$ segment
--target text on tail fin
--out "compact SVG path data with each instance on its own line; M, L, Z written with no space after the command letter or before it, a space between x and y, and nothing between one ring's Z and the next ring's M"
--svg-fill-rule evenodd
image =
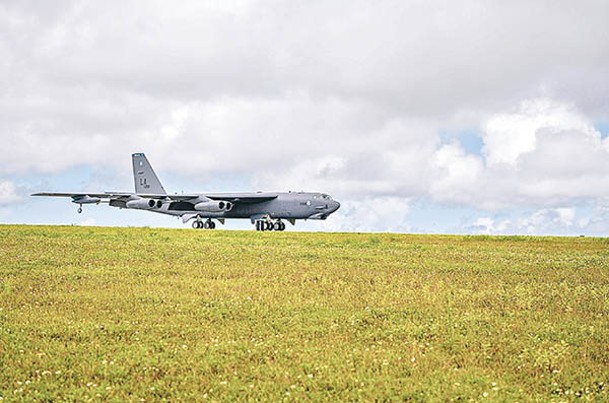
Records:
M152 167L148 161L144 153L132 153L133 170L135 186L135 192L138 194L166 194L166 192L159 180Z

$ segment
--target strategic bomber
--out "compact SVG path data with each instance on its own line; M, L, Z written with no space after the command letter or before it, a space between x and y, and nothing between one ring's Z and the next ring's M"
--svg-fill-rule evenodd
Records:
M113 207L143 210L180 217L184 223L192 220L192 227L196 229L215 229L216 225L214 219L224 225L226 219L250 219L257 231L284 231L286 227L285 220L295 226L296 220L310 219L323 220L340 208L340 203L325 193L311 192L263 192L241 193L198 193L174 195L167 194L144 153L133 153L132 157L135 192L69 193L44 192L32 194L32 196L71 197L73 203L78 204L78 213L82 212L82 205L106 203Z

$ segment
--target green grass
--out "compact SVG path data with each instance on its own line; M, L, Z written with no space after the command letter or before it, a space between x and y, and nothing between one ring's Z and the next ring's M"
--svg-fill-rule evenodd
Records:
M0 396L5 400L175 400L435 400L563 401L580 397L601 401L609 399L609 240L595 238L495 237L371 234L271 233L131 228L0 226Z

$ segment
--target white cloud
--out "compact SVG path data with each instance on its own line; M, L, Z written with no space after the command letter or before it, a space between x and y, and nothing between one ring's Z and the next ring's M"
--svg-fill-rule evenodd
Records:
M606 208L606 203L602 202L594 206L573 206L520 211L512 211L495 216L481 216L476 218L470 223L465 224L462 228L464 232L471 233L497 235L515 234L534 235L564 235L575 236L584 234L605 236L609 230L609 212Z
M537 138L541 131L552 133L558 132L571 131L593 138L598 136L593 127L585 118L576 112L572 106L546 98L538 98L530 100L523 101L518 111L493 115L488 118L482 127L484 146L484 154L488 165L503 164L515 165L521 155L537 150Z
M411 200L398 197L371 197L357 200L348 200L342 203L340 210L322 223L316 223L326 230L333 231L348 231L367 232L372 231L395 232L407 232L411 230L408 220L408 216L410 212L410 204Z
M552 229L559 228L570 227L573 223L573 219L575 216L575 208L563 208L547 209L538 210L528 217L521 219L517 225L528 233L533 234L538 234L551 233Z
M516 204L521 205L558 205L586 198L601 197L609 191L609 154L606 142L588 119L572 106L545 98L522 102L519 110L513 113L504 113L490 116L483 127L484 155L486 163L485 180L481 182L487 185L479 196L480 204L498 208Z
M576 223L577 227L582 228L582 233L587 233L592 235L605 236L609 233L609 199L605 197L595 201L594 206L590 214L585 215L581 217L576 217Z
M435 171L435 175L431 178L431 194L434 199L441 201L445 201L465 203L473 203L475 198L485 197L480 194L484 192L483 162L481 158L475 155L468 154L458 145L453 143L445 145L439 148L433 157L431 164Z
M81 2L65 0L50 5L33 2L7 1L0 5L0 141L0 173L16 184L18 176L63 172L86 164L114 172L126 169L130 152L146 151L158 171L171 171L203 181L224 175L247 177L253 189L318 189L340 196L346 205L364 200L372 201L374 228L389 228L394 221L375 206L393 206L394 211L409 211L395 200L419 199L496 211L517 206L549 210L603 197L609 192L609 143L593 127L597 120L609 120L609 47L608 2L591 0L579 2L555 1L488 3L471 0L461 2L379 1L312 1L300 4L289 1L186 1L177 6L163 2ZM443 144L440 132L480 129L483 154L470 154L457 140ZM478 224L483 228L503 228L495 216Z
M492 217L485 216L477 218L473 224L469 225L465 228L467 232L472 232L476 234L484 234L489 235L502 234L507 232L510 228L512 223L506 219L502 220L498 220Z
M19 200L19 197L17 193L17 188L12 181L4 180L0 179L0 205L7 205L15 202Z

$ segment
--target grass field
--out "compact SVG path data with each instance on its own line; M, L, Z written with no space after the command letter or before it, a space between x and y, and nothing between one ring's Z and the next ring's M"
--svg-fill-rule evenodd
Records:
M435 400L564 401L580 397L601 402L609 399L609 240L586 238L488 237L371 234L271 233L134 228L0 226L0 396L4 401L23 400L223 400Z

